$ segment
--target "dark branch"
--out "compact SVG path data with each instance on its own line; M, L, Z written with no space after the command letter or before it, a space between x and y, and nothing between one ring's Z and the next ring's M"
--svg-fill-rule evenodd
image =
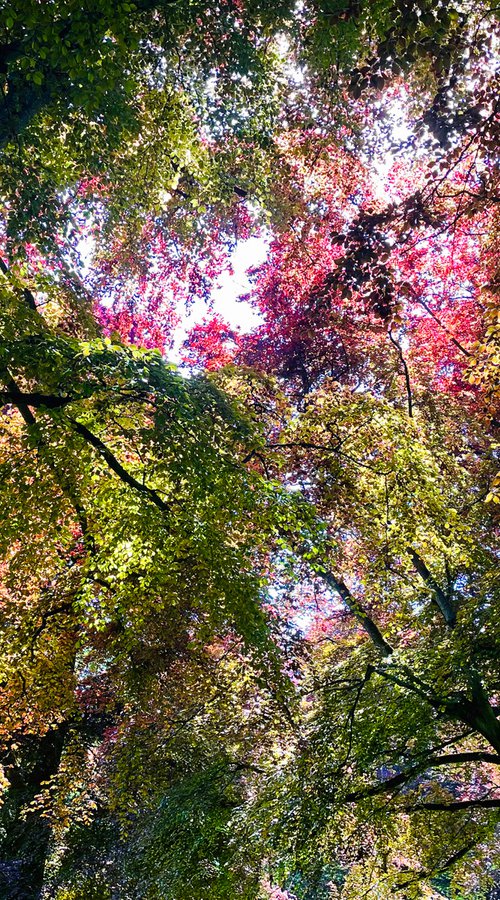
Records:
M63 471L54 463L52 458L47 459L48 465L61 489L71 502L77 515L84 538L88 542L88 522L86 512L80 501L77 493ZM38 397L42 397L45 395L37 394L26 395L22 393L13 379L9 377L6 381L9 398L8 402L16 406L26 425L30 427L37 425L36 420L30 408L30 405L36 406L36 403L29 403L29 398ZM40 402L40 406L48 405ZM6 392L0 394L1 398ZM64 398L52 398L61 400Z
M458 765L470 762L482 762L500 765L500 755L480 751L476 752L472 751L454 754L446 754L436 757L430 757L419 764L384 781L365 789L350 793L343 798L345 802L356 802L361 799L372 797L391 791L407 783L425 771L447 765Z
M30 309L36 312L37 308L36 302L33 294L27 287L22 290L23 297ZM4 261L0 258L0 270L3 274L7 275L10 271Z
M441 716L445 716L453 720L459 720L483 736L500 756L500 725L495 708L491 705L477 673L469 673L472 690L472 700L468 698L466 694L460 691L449 697L440 697L433 693L432 689L410 671L407 667L403 667L404 676L399 675L392 667L377 666L375 670L380 676L400 686L422 698L426 702Z
M425 582L432 592L434 601L440 610L444 618L447 625L452 628L456 623L456 611L453 604L436 581L427 567L424 561L414 549L410 547L409 553L416 570L424 582Z
M474 808L483 809L489 809L500 808L500 797L498 798L480 798L447 803L441 802L424 802L417 804L404 807L405 811L410 812L422 810L441 811L457 811Z
M68 417L67 421L71 424L75 431L89 444L94 448L105 461L109 467L120 479L124 483L139 493L145 496L160 509L161 513L169 513L169 507L162 499L155 490L143 484L133 477L123 466L99 437L98 437L80 422Z
M413 405L411 385L410 376L408 366L401 347L397 340L394 337L391 330L389 330L388 334L391 341L397 350L404 372L407 396L408 408L408 415L411 419L413 416Z
M369 636L373 643L384 657L388 657L393 653L393 649L386 641L376 624L352 594L345 583L324 567L322 567L319 573L330 589L334 590L341 598L349 610L356 618L360 624Z
M449 336L452 343L465 355L470 358L474 355L463 346L437 316L426 302L419 296L415 296L414 298L429 314L443 331Z
M6 379L7 392L1 392L0 397L7 395L9 399L4 400L4 404L11 403L17 407L26 425L31 426L36 424L35 418L24 398L24 396L17 386L14 380L10 378Z
M28 393L24 393L18 390L13 390L11 385L11 389L7 391L0 391L0 405L13 404L19 407L19 404L30 407L53 409L61 408L74 401L73 397L61 397L54 395L46 395L38 392Z
M472 841L464 846L454 853L444 861L434 866L430 870L418 873L416 877L399 884L392 889L392 893L398 893L405 888L415 884L438 874L445 872L469 853L474 847L476 842Z

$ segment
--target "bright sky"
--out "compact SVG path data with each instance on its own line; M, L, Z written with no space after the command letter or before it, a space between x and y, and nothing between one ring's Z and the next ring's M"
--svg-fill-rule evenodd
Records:
M249 292L251 285L246 273L250 267L259 265L265 258L267 251L266 240L255 237L239 243L231 256L233 272L223 274L219 280L218 285L213 291L213 310L208 311L206 304L200 300L195 302L187 315L182 309L182 321L177 331L174 350L169 353L169 361L180 362L182 344L191 328L213 312L220 314L231 326L245 332L249 331L259 322L259 316L249 303L238 300L238 297Z

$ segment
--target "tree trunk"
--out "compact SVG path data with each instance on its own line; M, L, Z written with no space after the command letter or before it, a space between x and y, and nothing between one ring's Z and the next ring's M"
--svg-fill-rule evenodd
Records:
M472 691L472 701L467 698L452 702L447 706L453 716L461 720L483 736L495 750L500 755L500 723L485 691L480 678L476 672L471 672L469 678Z
M39 900L43 886L44 873L51 833L50 823L37 812L28 813L24 819L23 812L41 790L42 784L58 772L68 725L64 723L57 728L50 731L40 739L28 737L21 741L20 751L15 751L23 758L21 763L15 761L12 752L5 755L6 772L10 785L1 815L4 836L0 843L0 897L4 900Z

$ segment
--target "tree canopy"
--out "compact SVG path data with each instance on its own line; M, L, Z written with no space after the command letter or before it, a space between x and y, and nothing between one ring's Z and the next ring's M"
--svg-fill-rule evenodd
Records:
M3 515L0 525L0 897L10 900L367 900L494 899L500 888L497 853L500 745L498 458L500 337L498 7L482 0L307 0L295 2L165 0L0 2L0 491ZM266 249L265 259L250 269L250 291L242 300L258 314L244 331L212 304L219 277L231 272L233 250L255 236ZM178 349L178 329L193 306L205 309Z

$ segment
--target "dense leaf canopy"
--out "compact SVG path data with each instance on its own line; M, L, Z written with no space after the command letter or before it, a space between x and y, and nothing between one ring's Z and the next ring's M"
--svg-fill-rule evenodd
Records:
M299 2L164 0L0 1L0 567L0 897L10 900L345 900L494 899L500 888L496 844L500 795L500 634L498 557L500 348L498 8L483 0L306 0ZM214 287L252 236L266 249L264 261L252 267L245 303L257 314L245 332L213 305ZM178 332L193 307L204 311L179 344Z

